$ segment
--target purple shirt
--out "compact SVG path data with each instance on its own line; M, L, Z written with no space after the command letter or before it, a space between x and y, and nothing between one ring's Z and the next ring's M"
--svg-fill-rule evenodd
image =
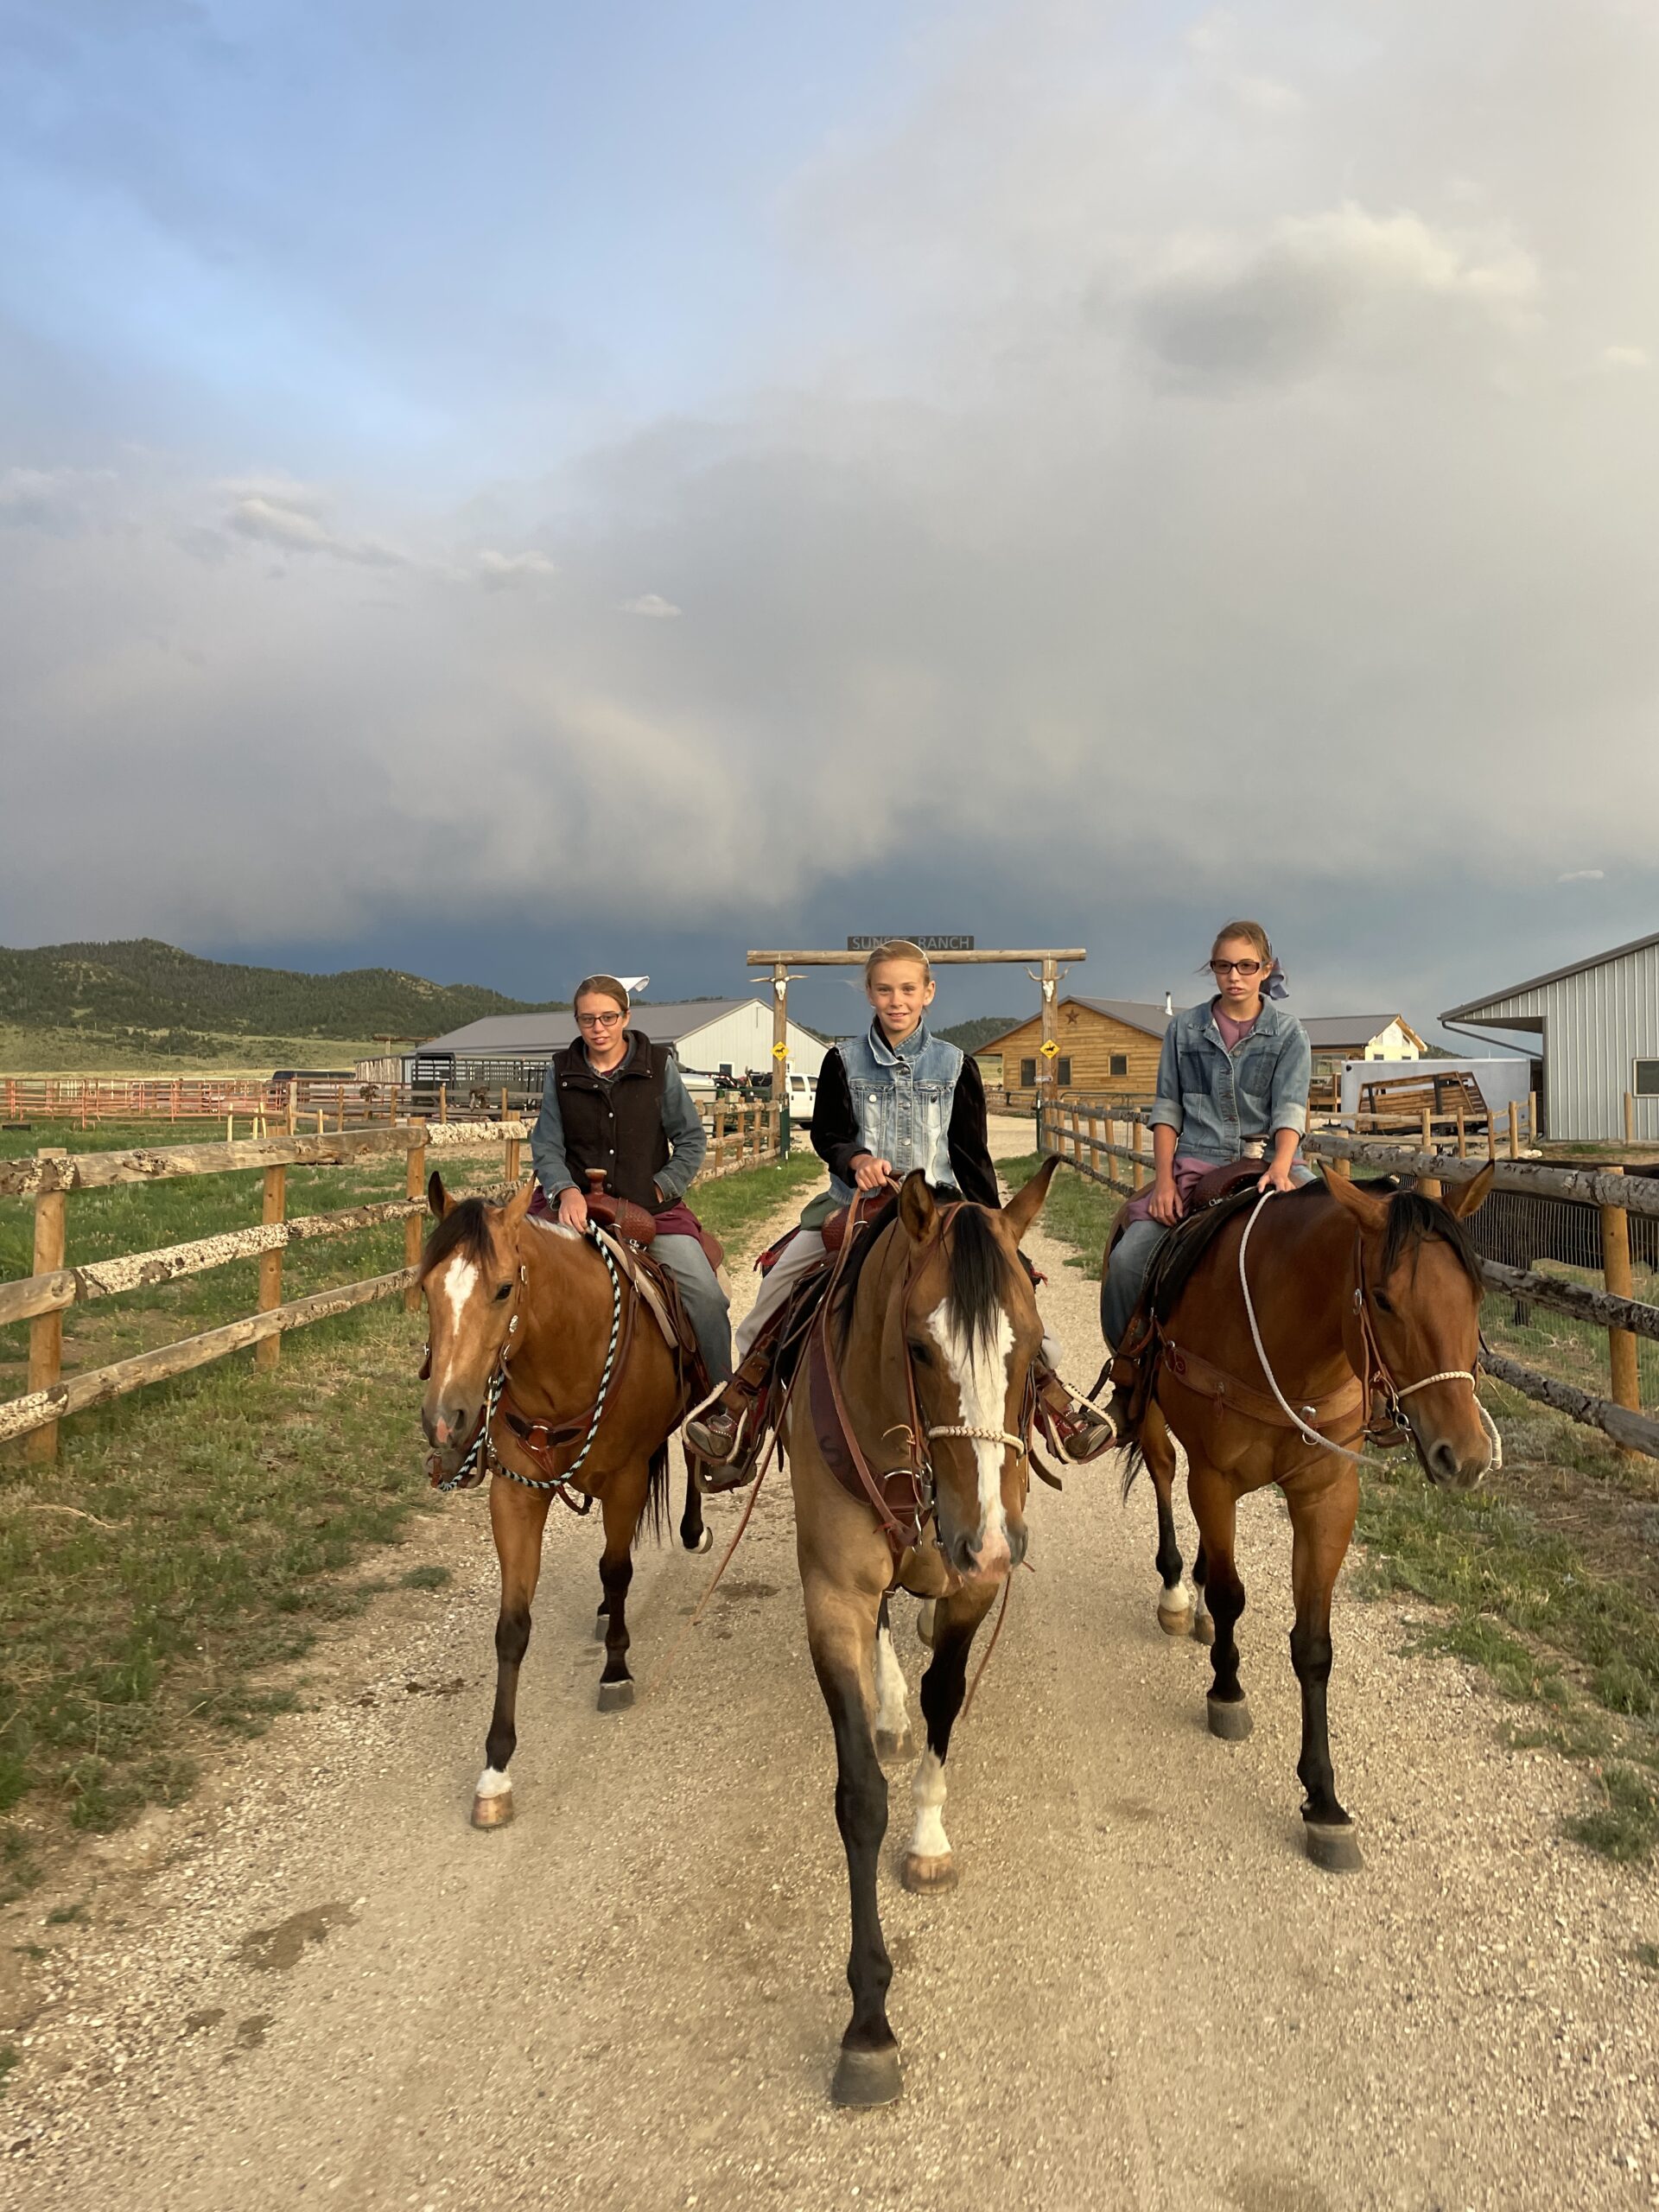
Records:
M1215 1162L1178 1154L1173 1163L1173 1177L1184 1209L1196 1183L1215 1167ZM1223 1011L1218 996L1211 1001L1211 1012L1217 1030L1230 1054L1252 1033L1261 1014L1242 1022ZM1132 1197L1122 1209L1122 1218L1125 1226L1148 1218L1156 1185Z

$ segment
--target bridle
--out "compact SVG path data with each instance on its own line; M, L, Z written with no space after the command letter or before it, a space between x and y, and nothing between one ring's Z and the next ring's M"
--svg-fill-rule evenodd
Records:
M1385 1414L1395 1439L1414 1435L1402 1402L1435 1383L1467 1381L1474 1395L1475 1408L1492 1450L1488 1471L1502 1471L1502 1440L1492 1416L1478 1397L1475 1370L1440 1370L1403 1385L1396 1380L1378 1341L1366 1275L1363 1231L1355 1227L1355 1285L1351 1295L1362 1343L1362 1404L1368 1409L1363 1436L1371 1444L1381 1445L1389 1433L1370 1412L1379 1393L1383 1397ZM1357 1464L1366 1463L1369 1454L1338 1444L1311 1427L1285 1397L1267 1356L1249 1289L1245 1263L1250 1235L1268 1201L1278 1193L1271 1186L1262 1192L1247 1221L1240 1242L1238 1259L1239 1282L1255 1349L1274 1396L1282 1412L1306 1441Z

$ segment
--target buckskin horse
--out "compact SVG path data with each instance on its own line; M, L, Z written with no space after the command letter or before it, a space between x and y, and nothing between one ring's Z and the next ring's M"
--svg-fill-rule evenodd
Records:
M449 1197L435 1172L428 1200L438 1219L420 1263L429 1331L422 1422L433 1450L433 1481L471 1485L491 1469L490 1522L501 1571L496 1695L471 1817L475 1827L503 1826L513 1815L508 1766L516 1745L516 1697L540 1565L543 1529L553 1495L584 1514L596 1497L604 1527L599 1627L607 1649L597 1700L602 1712L632 1704L626 1609L633 1545L644 1517L661 1534L667 1478L667 1440L684 1410L684 1389L677 1359L625 1271L589 1234L528 1214L533 1186L528 1180L504 1204ZM691 1552L708 1548L699 1493L689 1478L679 1536Z
M1491 1165L1437 1201L1412 1190L1369 1188L1338 1176L1262 1202L1251 1192L1220 1224L1156 1320L1131 1397L1131 1475L1142 1455L1159 1493L1160 1625L1173 1635L1187 1628L1170 1502L1178 1439L1188 1455L1188 1495L1201 1540L1194 1572L1201 1641L1207 1609L1213 1617L1212 1677L1206 1712L1211 1733L1237 1742L1251 1732L1235 1631L1246 1600L1233 1554L1237 1499L1271 1483L1284 1491L1292 1527L1294 1621L1289 1644L1303 1708L1300 1776L1306 1847L1315 1865L1338 1871L1362 1864L1353 1820L1337 1797L1328 1739L1326 1692L1332 1663L1331 1596L1353 1532L1358 1500L1357 1446L1380 1408L1392 1440L1408 1434L1428 1479L1448 1489L1471 1488L1492 1465L1497 1435L1476 1395L1482 1282L1465 1220L1484 1202L1493 1178Z
M892 1973L877 1903L878 1859L887 1823L887 1787L880 1760L909 1751L903 1681L887 1625L887 1593L898 1586L932 1602L931 1656L919 1688L927 1740L912 1785L915 1819L901 1878L911 1891L938 1893L953 1885L957 1871L943 1822L945 1764L973 1638L998 1592L1025 1554L1031 1367L1044 1333L1017 1245L1039 1210L1057 1162L1052 1158L999 1213L967 1202L939 1205L919 1171L905 1179L893 1218L849 1243L800 1357L782 1427L791 1471L810 1649L836 1737L836 1813L848 1860L852 1928L848 1976L854 2005L831 2088L836 2101L861 2107L889 2102L901 2092L900 2058L885 2007Z

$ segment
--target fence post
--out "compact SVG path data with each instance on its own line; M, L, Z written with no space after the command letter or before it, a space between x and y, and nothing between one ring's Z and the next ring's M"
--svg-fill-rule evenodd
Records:
M410 1123L406 1172L406 1198L412 1202L423 1201L425 1192L426 1122L420 1121ZM404 1267L414 1267L419 1264L423 1241L423 1217L416 1212L405 1217ZM405 1310L412 1313L418 1309L421 1300L420 1287L412 1284L404 1294Z
M1535 1149L1539 1144L1538 1094L1535 1090L1529 1093L1528 1119L1529 1143Z
M1600 1211L1605 1287L1609 1294L1630 1300L1634 1295L1628 1211L1622 1207L1603 1206ZM1641 1409L1637 1338L1631 1332L1616 1329L1608 1330L1611 1394L1616 1404L1638 1413ZM1623 1165L1607 1165L1604 1173L1624 1174Z
M1509 1156L1511 1160L1517 1160L1520 1155L1518 1125L1518 1103L1512 1098L1508 1104L1508 1135Z
M292 1135L297 1133L297 1084L291 1080L286 1086L286 1126L288 1134Z
M1467 1157L1465 1108L1464 1101L1459 1096L1456 1108L1456 1136L1458 1157L1461 1160Z
M283 1249L280 1246L260 1254L257 1308L260 1313L273 1310L283 1303ZM267 1226L285 1220L286 1166L275 1166L264 1171L262 1217ZM275 1334L260 1340L254 1348L256 1369L265 1370L276 1368L280 1357L280 1335Z
M521 1179L521 1140L514 1136L507 1140L505 1145L505 1179L515 1189Z
M55 1191L37 1193L35 1202L33 1274L53 1272L65 1266L67 1192ZM52 1387L61 1378L62 1310L35 1318L30 1325L27 1385L29 1393ZM53 1421L30 1433L23 1444L26 1462L39 1464L56 1461L59 1425ZM66 1147L42 1148L37 1158L60 1160L68 1156Z

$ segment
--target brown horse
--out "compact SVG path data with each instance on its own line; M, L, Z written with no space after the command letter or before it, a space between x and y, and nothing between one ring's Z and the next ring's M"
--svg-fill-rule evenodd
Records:
M1292 1524L1294 1618L1290 1654L1301 1693L1305 1840L1314 1863L1338 1870L1362 1863L1352 1819L1337 1798L1328 1742L1326 1688L1332 1664L1331 1594L1352 1535L1358 1504L1357 1463L1352 1453L1379 1399L1399 1434L1408 1431L1428 1478L1446 1488L1470 1488L1488 1471L1495 1446L1476 1395L1482 1282L1464 1219L1484 1202L1493 1178L1490 1165L1441 1201L1409 1191L1372 1190L1337 1175L1236 1216L1218 1230L1160 1326L1164 1347L1136 1440L1159 1493L1160 1625L1174 1635L1187 1629L1171 1503L1178 1439L1188 1455L1188 1495L1199 1534L1196 1636L1214 1646L1207 1715L1212 1734L1238 1741L1250 1732L1235 1631L1246 1599L1233 1554L1237 1499L1271 1483L1283 1490ZM1247 1281L1266 1362L1258 1353L1241 1286L1240 1248L1248 1233Z
M891 1970L877 1907L877 1862L887 1821L887 1788L879 1759L909 1752L904 1683L887 1623L887 1592L899 1586L933 1603L931 1659L919 1689L928 1738L912 1786L916 1818L901 1876L909 1890L936 1892L953 1885L956 1868L942 1820L945 1757L963 1694L969 1645L1000 1588L1026 1553L1027 1378L1044 1333L1017 1245L1039 1210L1057 1162L1051 1159L1000 1213L968 1203L939 1207L919 1172L906 1178L894 1220L856 1244L821 1320L824 1365L807 1361L785 1421L810 1648L835 1734L837 1759L836 1815L848 1859L853 1926L848 1976L854 2003L831 2091L837 2102L866 2107L891 2101L901 2090L899 2050L885 2011ZM903 1532L889 1538L867 1498L851 1494L834 1473L820 1436L840 1427L872 1471L906 1475Z
M479 1479L486 1461L494 1473L488 1505L503 1586L496 1631L497 1690L472 1817L475 1827L499 1827L512 1817L508 1765L516 1745L515 1704L551 1497L598 1498L605 1527L598 1634L607 1645L598 1702L602 1712L632 1704L626 1611L633 1547L643 1516L661 1533L669 1438L684 1410L677 1364L660 1331L620 1269L613 1272L594 1239L575 1229L527 1215L533 1185L527 1180L505 1205L449 1198L435 1173L429 1183L429 1204L440 1218L425 1247L420 1277L429 1311L429 1379L421 1419L434 1451L434 1478ZM699 1493L689 1478L680 1539L689 1551L707 1548Z

